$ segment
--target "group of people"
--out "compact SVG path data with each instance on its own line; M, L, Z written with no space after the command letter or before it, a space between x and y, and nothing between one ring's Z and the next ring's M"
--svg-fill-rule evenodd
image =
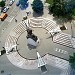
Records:
M22 21L27 19L27 16L29 16L30 13L31 15L31 12L30 11L25 13L28 15L24 17L23 16L23 20ZM15 19L16 24L17 23L17 19Z

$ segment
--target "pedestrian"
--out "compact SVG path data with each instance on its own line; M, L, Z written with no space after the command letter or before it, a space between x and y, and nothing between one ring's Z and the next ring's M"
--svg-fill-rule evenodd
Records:
M15 19L15 22L17 22L17 19Z
M27 16L29 16L29 12L25 12L27 13Z
M23 20L26 20L27 18L27 16L23 17Z

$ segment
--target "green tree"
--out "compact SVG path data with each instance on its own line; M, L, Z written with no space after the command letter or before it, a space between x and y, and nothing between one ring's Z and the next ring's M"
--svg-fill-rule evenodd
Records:
M73 10L75 7L75 0L69 0L71 1L63 0L53 0L53 4L49 6L49 12L52 12L54 16L55 15L59 17L60 16L64 18L67 18L68 20L72 19Z
M75 53L73 53L73 56L69 56L69 62L71 66L71 67L75 69Z
M5 1L1 1L0 3L0 7L4 7L5 5Z
M32 7L33 11L37 12L35 13L39 13L43 12L43 4L41 0L34 0L32 4Z
M65 3L63 0L53 0L53 4L49 6L49 12L52 12L54 16L55 15L59 17L60 16L64 16L65 15L65 11L64 7Z

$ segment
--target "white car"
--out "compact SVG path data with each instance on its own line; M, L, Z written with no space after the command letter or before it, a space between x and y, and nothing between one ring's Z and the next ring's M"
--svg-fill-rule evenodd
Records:
M7 5L5 8L4 6L3 12L6 13L8 11L9 7Z
M14 0L10 0L9 5L11 6L14 2Z

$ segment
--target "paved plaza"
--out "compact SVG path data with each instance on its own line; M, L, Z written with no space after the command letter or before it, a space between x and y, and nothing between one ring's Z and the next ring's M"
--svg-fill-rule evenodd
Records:
M52 15L48 14L48 7L45 6L44 9L44 14L42 16L38 17L37 17L38 15L33 13L33 11L31 7L31 4L33 0L29 0L29 7L25 10L21 10L17 7L16 6L16 2L15 2L7 13L9 14L7 18L2 23L0 20L0 51L4 49L1 47L5 47L6 51L6 54L2 56L0 56L0 73L3 69L4 71L4 73L0 74L1 75L41 75L42 73L40 69L41 68L38 68L37 58L37 54L36 51L38 51L42 58L47 64L46 66L48 71L47 72L47 73L43 75L69 75L70 69L69 70L70 66L68 61L69 59L69 55L73 55L73 54L75 51L75 45L74 43L75 39L70 37L72 36L71 35L75 36L74 34L75 30L74 31L75 26L73 25L72 24L73 29L71 31L71 23L69 22L64 23L64 24L67 28L67 30L65 30L61 31L60 28L63 24L62 24L61 20L58 19L58 20L53 17ZM35 34L40 40L39 44L38 44L37 48L33 49L29 49L27 43L28 42L26 36L27 36L26 25L30 28L32 29L33 34ZM8 54L7 54L13 45L14 49L15 47L15 51ZM55 34L52 34L52 31L56 31L59 33ZM26 13L27 11L32 12L28 15L28 17ZM27 16L27 20L24 20L23 22L23 17L25 17ZM15 18L18 21L16 22L15 23ZM54 35L53 37L50 35Z

